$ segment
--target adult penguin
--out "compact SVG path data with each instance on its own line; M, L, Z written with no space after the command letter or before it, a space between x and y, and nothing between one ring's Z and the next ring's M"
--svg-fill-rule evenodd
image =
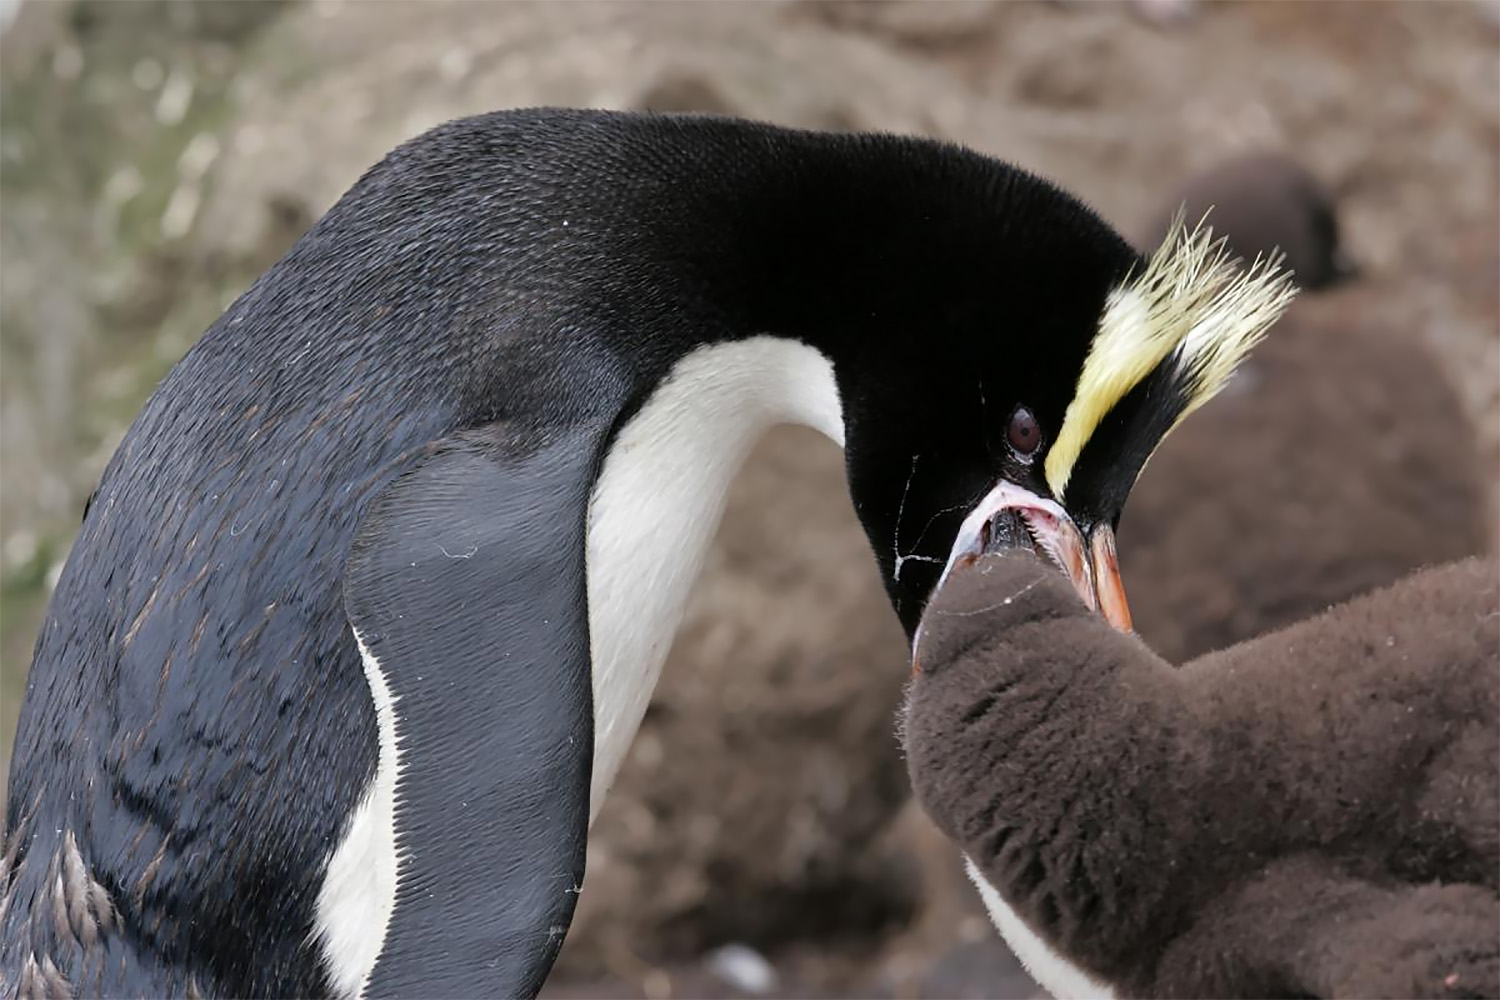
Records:
M527 109L453 122L405 144L369 172L212 326L151 397L104 473L42 625L14 752L0 911L0 973L9 991L156 995L532 995L563 939L582 880L587 827L639 722L736 467L757 434L776 421L805 422L846 445L851 493L901 621L913 630L966 515L1020 502L1088 601L1125 620L1111 533L1136 471L1168 427L1213 392L1289 295L1267 268L1235 273L1199 233L1146 260L1078 201L1016 168L942 143L890 136L814 134L719 118Z

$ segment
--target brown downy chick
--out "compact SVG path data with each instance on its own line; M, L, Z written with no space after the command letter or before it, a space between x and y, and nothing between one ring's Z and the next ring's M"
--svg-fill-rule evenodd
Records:
M1303 295L1271 331L1221 394L1168 437L1142 473L1122 521L1118 544L1137 632L1169 660L1185 659L1289 624L1419 569L1489 550L1484 484L1475 433L1456 391L1416 330L1391 328L1383 320L1379 287L1355 281L1328 294ZM1304 290L1323 287L1349 269L1338 241L1333 198L1307 171L1287 159L1263 154L1225 164L1193 180L1160 211L1163 219L1185 201L1189 220L1212 208L1207 221L1235 255L1247 260L1281 247Z
M1426 572L1274 634L1175 667L1086 609L1065 577L1029 553L1010 549L955 570L924 618L904 734L914 788L923 806L964 853L998 928L1041 983L1058 996L1301 997L1500 997L1500 604L1495 563L1473 560Z

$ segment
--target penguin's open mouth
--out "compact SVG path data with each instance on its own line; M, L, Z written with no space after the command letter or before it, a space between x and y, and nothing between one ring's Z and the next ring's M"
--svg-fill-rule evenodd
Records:
M1113 531L1108 524L1095 525L1086 540L1083 532L1059 504L1008 482L1001 482L972 510L960 528L938 586L955 567L971 563L984 553L1019 547L1037 551L1066 574L1087 606L1103 615L1112 625L1126 633L1133 628L1120 574Z

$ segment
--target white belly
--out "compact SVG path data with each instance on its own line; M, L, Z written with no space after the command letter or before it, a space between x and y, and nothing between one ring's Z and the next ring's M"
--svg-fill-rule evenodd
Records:
M602 469L590 510L587 585L593 668L595 743L590 816L595 816L641 722L725 505L728 488L754 443L770 426L780 423L804 423L843 443L843 420L831 364L815 350L797 342L769 337L707 346L687 355L619 434Z

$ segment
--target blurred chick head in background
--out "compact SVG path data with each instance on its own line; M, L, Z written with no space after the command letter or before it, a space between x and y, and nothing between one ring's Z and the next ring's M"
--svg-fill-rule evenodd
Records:
M1248 261L1280 252L1298 287L1311 291L1326 289L1357 275L1358 266L1342 245L1335 195L1311 171L1286 154L1258 151L1223 162L1187 180L1179 192L1162 207L1145 234L1144 246L1158 246L1166 239L1174 214L1180 211L1189 221L1206 217L1216 234L1226 239L1234 254Z

